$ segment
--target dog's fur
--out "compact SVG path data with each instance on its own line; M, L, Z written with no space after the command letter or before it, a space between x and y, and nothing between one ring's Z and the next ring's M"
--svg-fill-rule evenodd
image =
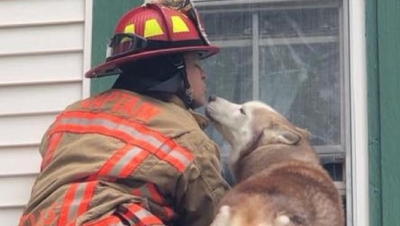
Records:
M238 183L221 201L219 210L212 226L344 226L343 210L340 196L330 177L320 165L318 158L308 139L310 133L295 126L269 106L263 103L254 101L240 105L232 103L218 97L211 97L207 106L206 113L217 129L229 143L232 147L232 151L229 164L235 178Z

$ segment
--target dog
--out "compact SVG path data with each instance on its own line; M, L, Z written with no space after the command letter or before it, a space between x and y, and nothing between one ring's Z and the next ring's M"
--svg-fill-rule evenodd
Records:
M264 103L256 101L247 102L241 105L230 102L220 97L210 96L205 112L210 121L232 148L229 163L230 169L237 183L222 199L212 226L344 226L344 213L340 195L329 175L320 165L318 156L309 142L309 132L294 125L283 116L271 107Z

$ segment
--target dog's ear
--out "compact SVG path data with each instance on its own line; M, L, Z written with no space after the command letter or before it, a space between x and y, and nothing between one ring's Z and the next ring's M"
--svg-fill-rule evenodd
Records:
M287 127L284 127L276 125L271 128L272 127L267 127L262 130L262 135L260 140L261 144L275 144L280 143L282 144L293 145L299 142L302 138L301 134L298 132Z
M297 133L287 128L281 128L275 131L275 138L277 142L277 143L281 143L289 145L293 145L297 143L301 140L301 136Z
M311 133L306 129L304 129L297 127L294 128L301 133L305 139L309 139L311 135Z

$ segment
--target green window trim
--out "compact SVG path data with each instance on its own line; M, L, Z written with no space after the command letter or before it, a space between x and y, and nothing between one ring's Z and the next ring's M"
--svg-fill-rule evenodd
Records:
M399 174L400 144L400 103L399 99L400 95L400 46L398 42L400 39L400 17L397 15L400 10L400 4L398 0L387 0L383 1L373 0L366 0L366 21L368 88L368 119L369 123L368 127L369 147L369 168L370 226L391 226L398 225L400 221L400 214L398 214L400 207L400 178Z
M93 3L92 47L92 52L91 63L92 67L101 63L104 62L106 54L106 46L109 40L113 34L114 28L120 16L132 8L139 5L143 3L143 0L119 0L115 1L105 0L94 0ZM90 84L91 86L90 90L91 95L99 93L105 90L110 88L111 85L116 78L116 76L107 76L107 77L92 79Z

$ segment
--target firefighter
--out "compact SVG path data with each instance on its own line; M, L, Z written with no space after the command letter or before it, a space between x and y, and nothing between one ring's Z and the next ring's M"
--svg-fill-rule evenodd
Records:
M93 78L119 73L120 75L111 89L89 98L72 104L59 114L42 139L40 150L43 159L40 172L32 189L31 197L20 220L20 226L31 225L105 225L162 225L205 226L211 223L219 201L229 187L222 177L218 148L203 131L207 123L207 119L192 110L206 104L204 80L206 76L199 64L200 60L217 53L219 49L208 42L195 10L189 2L184 11L155 4L146 4L132 9L121 17L115 29L115 33L108 46L108 55L104 63L95 67L86 73L86 77Z

